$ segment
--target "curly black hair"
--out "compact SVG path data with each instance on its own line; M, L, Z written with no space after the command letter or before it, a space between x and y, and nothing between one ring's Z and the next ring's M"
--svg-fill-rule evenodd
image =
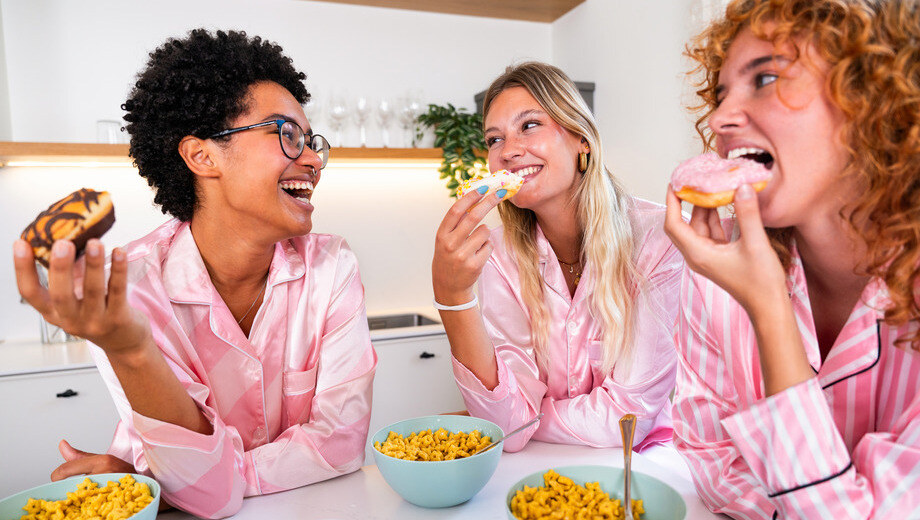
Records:
M228 123L247 110L247 92L252 85L261 81L272 81L287 89L302 105L311 98L303 82L307 75L296 70L290 58L284 55L280 46L256 36L249 38L244 31L218 31L213 34L204 29L194 29L183 39L171 38L151 53L145 69L139 73L134 87L124 105L126 128L130 135L130 154L141 175L155 191L155 201L165 213L188 222L199 204L194 175L186 165L178 151L179 142L187 135L204 138L227 128Z

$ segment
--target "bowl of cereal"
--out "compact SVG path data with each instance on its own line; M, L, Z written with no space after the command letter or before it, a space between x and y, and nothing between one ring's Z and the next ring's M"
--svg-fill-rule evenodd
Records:
M590 465L551 468L530 474L517 482L509 491L506 498L506 510L509 520L528 520L546 517L553 511L573 510L577 513L587 508L588 518L595 518L591 512L602 518L623 518L622 500L624 484L624 473L622 468ZM684 520L686 513L686 505L678 492L666 483L643 473L633 470L631 492L635 520Z
M474 417L455 415L437 415L404 420L382 428L371 437L376 465L389 486L410 503L427 508L450 507L467 501L480 491L489 480L497 467L503 448L502 442L487 451L479 451L495 439L503 436L502 430L492 422Z
M63 518L70 510L75 514L82 512L83 516L72 516L72 518L107 518L110 513L115 513L116 518L129 518L133 520L153 520L157 515L160 497L160 487L154 479L142 475L119 473L109 473L74 477L36 487L0 500L0 519L5 520L19 519L25 517L38 520L44 519Z

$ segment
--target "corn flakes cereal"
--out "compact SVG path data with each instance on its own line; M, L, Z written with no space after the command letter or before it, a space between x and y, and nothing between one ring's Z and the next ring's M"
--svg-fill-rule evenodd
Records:
M487 446L492 442L490 436L482 436L479 430L475 430L469 433L463 432L451 433L442 427L434 432L430 429L418 432L413 432L406 438L396 432L390 431L385 442L375 442L374 447L383 454L396 458L413 461L443 461L469 457Z
M23 508L26 512L19 520L121 520L129 518L152 502L153 498L147 484L138 482L131 475L126 475L117 482L110 481L103 488L88 478L79 484L75 492L68 492L65 500L52 501L30 498Z
M544 474L544 486L538 487L524 486L523 490L517 491L511 502L511 511L518 520L550 520L554 519L577 520L624 520L624 510L619 499L611 499L608 493L601 490L598 482L589 482L582 486L574 483L572 479L558 474L551 469ZM642 500L632 500L633 520L639 520L644 511Z

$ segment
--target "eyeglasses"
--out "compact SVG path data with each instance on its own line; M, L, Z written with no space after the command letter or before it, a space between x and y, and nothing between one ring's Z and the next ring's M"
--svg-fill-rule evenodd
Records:
M327 165L329 154L331 148L328 142L321 134L310 134L308 139L300 126L294 122L282 119L277 119L247 126L229 129L210 135L209 139L220 137L247 130L272 125L277 125L280 146L284 155L290 159L295 160L300 157L306 145L322 160L321 170Z

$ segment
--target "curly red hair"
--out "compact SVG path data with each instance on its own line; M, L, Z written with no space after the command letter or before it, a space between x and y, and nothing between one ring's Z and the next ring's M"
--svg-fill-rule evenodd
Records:
M685 53L698 64L690 74L701 75L697 92L703 103L692 109L703 112L695 124L708 150L712 148L713 135L706 125L716 106L716 85L730 45L741 29L749 26L754 34L779 46L790 44L802 55L795 41L812 41L819 55L830 65L825 85L828 98L841 109L846 118L842 135L850 157L842 176L855 176L863 187L853 203L842 212L860 238L866 242L868 254L863 263L865 274L883 279L889 289L890 303L885 310L885 321L894 327L919 318L918 287L920 276L920 6L920 0L735 0L728 5L724 17L714 22L689 44ZM768 229L772 244L784 266L789 269L792 229ZM920 333L898 340L920 351Z

